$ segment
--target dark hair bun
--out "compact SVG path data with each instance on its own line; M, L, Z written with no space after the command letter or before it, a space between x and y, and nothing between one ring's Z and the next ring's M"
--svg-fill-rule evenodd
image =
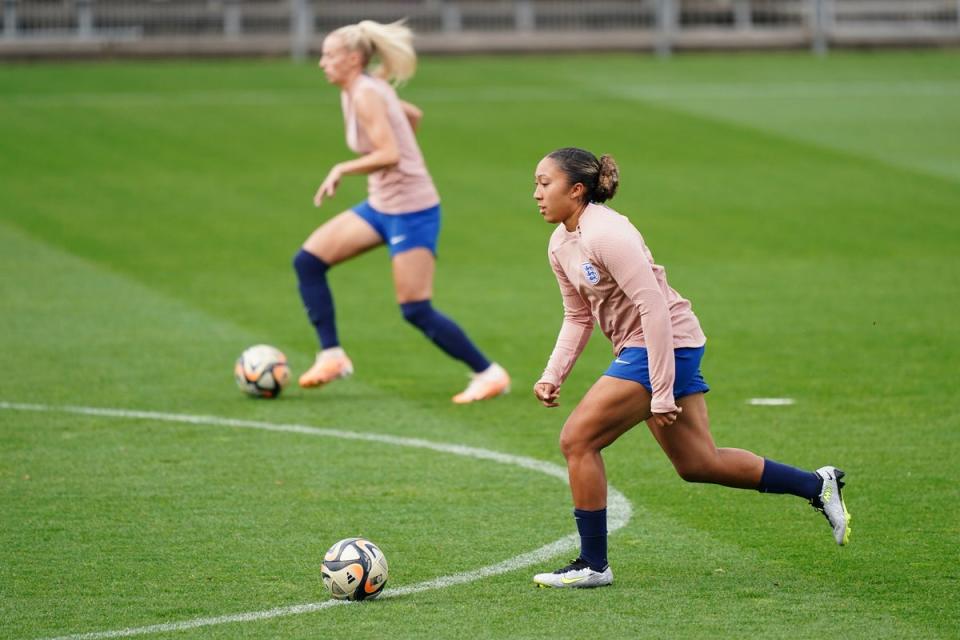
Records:
M575 147L565 147L554 151L546 156L556 162L559 168L563 171L571 186L580 183L585 187L586 192L583 198L586 202L596 202L601 203L612 198L617 190L619 182L619 170L615 161L610 155L602 155L599 160L589 151Z
M592 199L596 202L602 203L614 197L617 191L619 184L619 169L614 159L609 154L605 154L600 157L599 162L600 167L597 178L597 184L594 190Z

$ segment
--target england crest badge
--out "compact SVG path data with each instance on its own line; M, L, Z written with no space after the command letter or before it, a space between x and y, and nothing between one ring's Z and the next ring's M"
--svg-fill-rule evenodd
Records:
M600 281L600 277L598 272L596 268L589 262L584 262L581 266L587 280L590 284L595 285Z

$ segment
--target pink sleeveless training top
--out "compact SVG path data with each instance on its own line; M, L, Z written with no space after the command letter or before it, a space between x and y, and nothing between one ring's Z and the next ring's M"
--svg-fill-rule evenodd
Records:
M368 196L370 205L381 212L391 214L409 213L433 207L439 203L439 196L427 169L413 130L403 110L394 88L384 80L362 74L348 90L341 91L341 100L345 123L347 144L352 151L359 154L369 153L373 147L368 137L357 121L354 102L354 97L365 91L374 91L382 97L386 103L388 120L396 141L400 157L398 164L368 174Z

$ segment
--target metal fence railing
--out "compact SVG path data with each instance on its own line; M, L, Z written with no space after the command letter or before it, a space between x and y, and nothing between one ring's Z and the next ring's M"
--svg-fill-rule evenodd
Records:
M809 47L821 51L831 46L903 44L960 44L960 0L0 0L0 57L112 53L116 55L293 54L298 57L318 51L323 35L335 27L363 19L390 21L405 17L418 35L418 47L423 51L652 49L664 54L674 49L702 48Z

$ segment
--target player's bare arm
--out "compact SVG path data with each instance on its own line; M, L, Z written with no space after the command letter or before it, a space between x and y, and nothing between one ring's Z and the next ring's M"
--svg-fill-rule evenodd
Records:
M388 120L385 100L373 91L364 91L356 97L356 112L359 125L365 130L373 146L373 151L353 160L336 164L330 170L314 197L314 204L319 208L325 198L334 196L341 178L346 175L368 174L378 170L396 165L400 158L397 142Z

